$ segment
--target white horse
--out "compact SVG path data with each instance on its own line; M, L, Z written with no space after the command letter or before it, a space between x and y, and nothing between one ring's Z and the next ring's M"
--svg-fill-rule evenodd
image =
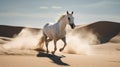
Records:
M67 11L67 14L66 15L62 15L58 21L58 22L52 25L51 25L48 23L44 26L43 31L43 35L45 36L42 37L40 43L39 41L40 46L42 42L43 43L45 41L47 51L47 55L49 53L48 48L48 42L54 40L54 51L51 53L54 54L57 49L56 44L56 43L60 38L64 43L63 49L62 47L60 50L60 51L64 50L65 47L67 43L66 42L66 38L65 34L66 36L66 32L65 28L68 23L70 25L72 29L75 27L73 13L72 11L71 14Z

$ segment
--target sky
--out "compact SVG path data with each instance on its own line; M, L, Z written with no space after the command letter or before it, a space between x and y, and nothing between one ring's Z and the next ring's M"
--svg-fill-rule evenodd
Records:
M119 22L120 24L120 0L0 0L0 25L8 25L17 26L34 27L41 28L47 23L56 23L60 16L66 13L66 11L72 12L72 11L74 12L73 17L74 15L74 22L76 25L85 24L89 24L98 21L110 21Z

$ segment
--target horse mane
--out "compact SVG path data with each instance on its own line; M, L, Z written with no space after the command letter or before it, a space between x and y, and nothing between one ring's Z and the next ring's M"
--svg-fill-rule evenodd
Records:
M58 22L61 22L59 21L67 15L63 15L59 18Z

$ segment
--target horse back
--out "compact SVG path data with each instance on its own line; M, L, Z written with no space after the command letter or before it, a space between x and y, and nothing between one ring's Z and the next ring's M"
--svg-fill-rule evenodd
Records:
M48 37L51 39L54 39L59 32L58 33L57 26L55 25L51 25L47 23L44 27L43 29L43 33Z
M50 25L51 24L46 24L43 29L44 34L51 39L58 40L64 37L65 37L66 31L64 30L65 31L60 31L59 26L58 24Z

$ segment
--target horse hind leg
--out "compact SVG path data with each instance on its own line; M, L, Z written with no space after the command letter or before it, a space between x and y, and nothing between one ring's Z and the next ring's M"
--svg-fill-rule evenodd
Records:
M58 41L54 41L54 51L52 53L54 56L56 49L57 51L56 42Z
M47 37L44 33L45 38L45 42L47 54L49 53L48 48L48 42Z
M47 39L47 36L45 36L45 45L46 43L47 54L49 53L48 47L48 43L53 40L51 39Z
M64 37L63 39L62 37L62 40L64 43L63 49L62 47L59 51L61 51L59 52L63 51L67 44L66 41L66 37Z

